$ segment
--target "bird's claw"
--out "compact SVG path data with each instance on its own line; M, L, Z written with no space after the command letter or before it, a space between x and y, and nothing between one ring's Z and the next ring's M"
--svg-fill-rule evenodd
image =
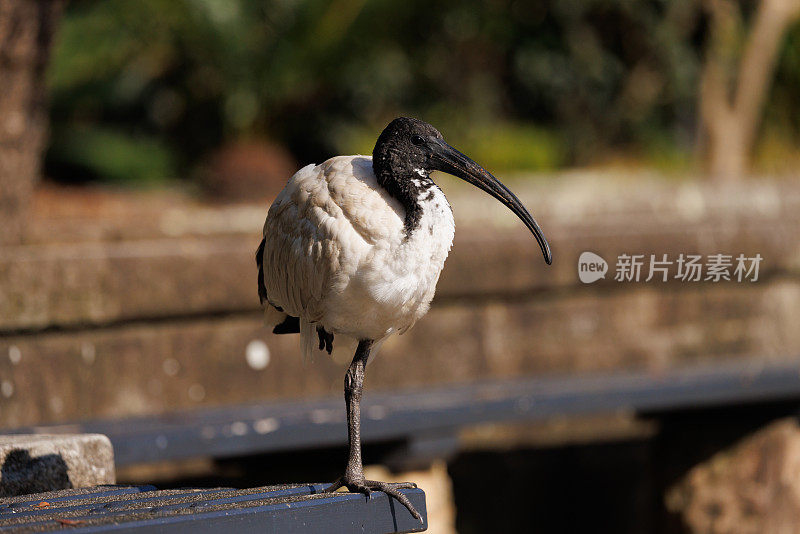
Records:
M344 477L340 477L338 480L324 490L324 492L328 493L337 491L340 487L345 487L352 493L361 493L371 500L373 491L380 491L386 493L388 496L393 497L406 507L411 514L419 521L423 522L422 518L406 496L398 491L401 489L410 489L417 488L416 484L412 482L391 483L387 482L367 480L363 480L359 482L353 482L348 480Z

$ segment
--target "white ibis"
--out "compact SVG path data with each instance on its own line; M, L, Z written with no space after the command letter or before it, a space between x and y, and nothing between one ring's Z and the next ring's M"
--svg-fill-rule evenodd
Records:
M438 279L454 238L454 220L449 203L429 174L436 170L449 173L482 189L509 207L533 233L548 265L552 260L550 248L535 220L512 192L478 164L446 143L435 127L414 118L396 118L381 132L371 156L340 156L300 169L289 181L270 208L263 229L263 239L256 253L259 297L265 309L265 322L277 334L300 333L302 352L307 359L316 349L330 354L355 353L345 375L344 388L348 422L349 456L344 475L325 490L331 492L345 486L351 492L383 491L401 501L417 519L421 517L399 489L415 487L414 483L393 483L365 480L361 455L360 406L366 363L390 335L405 332L428 311Z

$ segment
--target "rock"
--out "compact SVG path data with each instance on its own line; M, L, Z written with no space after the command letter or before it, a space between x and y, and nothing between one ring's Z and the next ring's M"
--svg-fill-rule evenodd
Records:
M800 427L794 417L775 422L729 448L714 455L707 461L693 468L666 492L666 505L671 512L679 514L690 532L723 534L727 533L796 532L800 521Z
M74 435L8 435L0 436L0 497L5 497L73 488L115 483L115 474L112 444L106 436L98 434L78 434Z

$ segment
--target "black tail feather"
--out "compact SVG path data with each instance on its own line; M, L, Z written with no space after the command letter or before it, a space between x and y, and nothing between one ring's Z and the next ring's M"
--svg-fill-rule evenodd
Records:
M300 329L299 318L287 315L285 320L281 323L277 325L273 328L273 334L288 334L299 333Z
M263 256L266 241L263 238L256 252L256 261L258 268L258 293L261 305L264 305L267 300L267 293L264 281Z
M264 280L263 258L266 242L263 238L257 249L255 257L258 269L258 292L260 303L264 306L272 306L279 311L284 312L281 307L269 303ZM299 318L287 315L283 322L277 325L273 329L273 333L278 334L286 334L299 333L300 329Z

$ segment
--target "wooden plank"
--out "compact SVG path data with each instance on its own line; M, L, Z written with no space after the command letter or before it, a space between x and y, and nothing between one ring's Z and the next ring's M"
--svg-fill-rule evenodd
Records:
M0 330L20 330L53 327L78 327L96 324L114 323L138 319L210 314L257 309L259 305L255 287L256 275L254 257L257 240L249 235L201 239L169 239L113 243L91 243L21 247L6 250L0 258L0 277L3 287L0 297Z
M407 334L389 339L367 374L367 393L398 388L468 382L486 378L512 378L547 373L589 372L643 368L661 371L700 360L720 360L757 355L765 362L787 360L800 353L800 288L794 280L776 280L762 284L676 286L670 291L650 289L597 295L585 293L543 296L535 301L439 304ZM72 331L0 337L0 384L3 408L0 412L0 428L91 418L158 414L166 411L323 395L340 396L344 369L323 356L317 363L304 367L300 360L298 336L275 336L262 327L259 314L179 320ZM248 347L256 346L256 354L248 363Z
M235 232L225 233L224 217L208 234L195 233L116 241L87 241L59 244L50 243L4 248L0 253L0 333L114 324L122 322L250 311L258 309L255 285L256 272L253 256L260 237L256 232L240 233L248 225L228 223ZM581 286L576 273L577 256L589 249L611 262L608 278L593 285L609 291L626 291L630 285L613 282L614 262L619 254L669 254L674 258L680 253L762 254L761 280L771 276L796 276L800 270L800 209L790 211L797 199L788 193L773 210L744 210L741 206L722 203L693 218L674 206L656 206L652 213L612 211L602 219L602 209L583 220L572 214L549 213L548 235L556 258L553 266L545 267L534 241L518 224L509 228L479 227L476 220L460 225L452 255L446 265L436 297L442 300L478 298L518 298L544 292L574 290ZM686 195L672 192L673 200Z

